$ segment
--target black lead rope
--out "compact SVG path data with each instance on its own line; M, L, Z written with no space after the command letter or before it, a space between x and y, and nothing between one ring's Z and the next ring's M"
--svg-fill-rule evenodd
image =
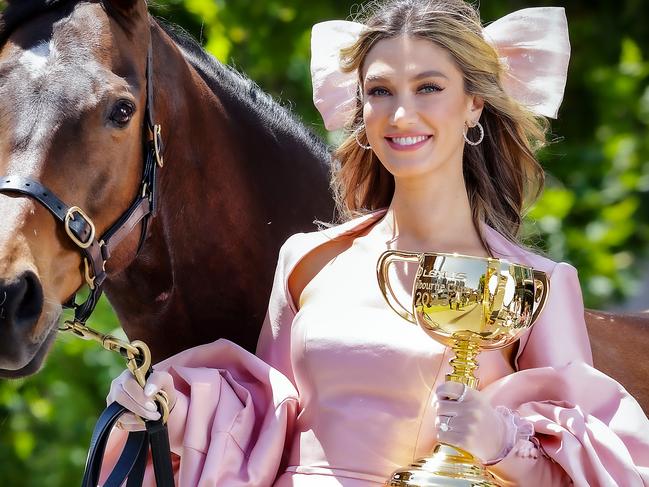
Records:
M155 421L145 421L146 430L129 433L128 438L120 456L113 470L102 487L121 487L126 480L126 487L140 487L143 482L149 444L150 444L157 487L174 487L174 481L173 472L170 459L170 449L167 428L162 419ZM82 483L82 487L98 487L104 454L110 431L122 415L129 412L125 407L117 403L112 403L101 415L94 429Z
M147 454L150 446L156 483L158 487L174 487L174 480L168 432L166 424L169 414L169 407L167 395L161 391L153 398L158 404L161 417L158 421L144 420L146 430L129 433L124 447L118 460L103 486L108 487L121 487L127 479L126 487L141 487L147 462ZM82 483L82 487L97 487L100 476L107 442L112 429L122 415L129 412L124 406L114 402L108 406L101 415L94 429L88 454ZM144 386L151 369L151 356L148 348L143 342L135 341L127 345L125 354L129 355L128 367L140 385ZM103 337L110 340L114 337ZM134 356L137 350L138 356Z

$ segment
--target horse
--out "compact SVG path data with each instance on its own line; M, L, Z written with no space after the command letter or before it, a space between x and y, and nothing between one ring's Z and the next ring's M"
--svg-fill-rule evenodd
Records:
M154 362L189 347L224 337L253 352L267 306L279 248L291 233L314 229L314 220L333 220L335 211L328 184L329 154L327 146L250 80L210 57L194 40L152 19L143 0L64 1L60 0L17 0L9 3L0 20L0 173L7 176L0 187L0 298L3 312L0 322L0 377L21 377L37 371L57 333L61 307L85 282L105 273L105 291L127 335L149 343ZM104 235L120 219L128 224L110 236L121 239L96 266L89 266L79 249L95 236ZM149 105L160 128L155 143L163 146L163 164L154 164L156 176L143 185ZM153 188L157 189L150 206L156 206L154 218L136 220L148 203L140 196ZM51 212L63 203L68 211L57 220ZM131 207L136 217L120 218ZM99 241L97 256L108 253ZM55 194L58 202L44 201ZM26 191L38 186L40 193Z
M0 184L0 377L21 377L37 372L57 332L61 307L84 284L103 279L106 293L128 337L149 343L155 362L195 345L225 337L253 352L267 304L279 247L290 234L313 229L313 220L330 221L336 218L328 183L329 151L323 143L251 81L207 55L195 41L150 17L143 0L14 0L0 16L0 173L11 177L4 188ZM587 310L586 318L597 366L626 386L649 412L649 391L639 363L649 338L649 313L626 316ZM82 248L96 235L118 236L113 246L97 243L94 252ZM68 211L53 219L58 204ZM637 345L634 354L623 353Z
M647 365L647 352L649 348L649 311L632 313L611 313L586 309L585 314L586 322L593 355L594 367L615 379L627 389L641 405L646 414L649 414L649 365Z

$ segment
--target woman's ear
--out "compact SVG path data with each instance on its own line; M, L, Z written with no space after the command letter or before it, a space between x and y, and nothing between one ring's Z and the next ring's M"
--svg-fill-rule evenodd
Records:
M471 126L475 125L479 121L482 111L484 107L484 99L477 95L469 95L466 117L467 123Z

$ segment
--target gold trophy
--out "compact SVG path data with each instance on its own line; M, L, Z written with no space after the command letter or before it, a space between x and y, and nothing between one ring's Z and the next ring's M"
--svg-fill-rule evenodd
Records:
M377 264L377 277L381 291L390 307L403 318L418 325L432 338L453 349L455 356L450 362L453 369L445 380L459 382L476 389L479 381L474 373L478 365L476 358L480 351L502 348L512 343L533 325L543 308L549 289L549 282L545 273L500 259L475 257L454 254L387 251L381 255ZM404 487L472 486L491 487L499 485L491 473L471 454L451 445L438 443L430 457L420 458L410 465L395 471L385 485ZM412 311L405 308L395 296L388 274L390 265L398 261L419 264L412 292Z

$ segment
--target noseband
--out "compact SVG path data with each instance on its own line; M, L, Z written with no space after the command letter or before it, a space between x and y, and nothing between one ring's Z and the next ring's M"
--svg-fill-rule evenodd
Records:
M152 43L149 42L146 71L147 92L145 121L148 137L144 142L144 164L139 193L131 205L103 235L98 238L94 224L88 215L77 206L70 206L65 203L46 187L36 180L25 177L6 175L0 179L0 193L16 193L30 197L42 204L64 227L66 233L82 254L84 266L84 279L90 289L89 297L81 304L76 304L75 299L78 289L63 307L75 309L75 322L85 323L95 308L102 293L102 286L107 276L105 266L115 248L133 229L141 221L142 227L137 251L139 252L146 237L149 219L156 214L156 206L157 168L163 168L161 125L155 123L153 100Z

